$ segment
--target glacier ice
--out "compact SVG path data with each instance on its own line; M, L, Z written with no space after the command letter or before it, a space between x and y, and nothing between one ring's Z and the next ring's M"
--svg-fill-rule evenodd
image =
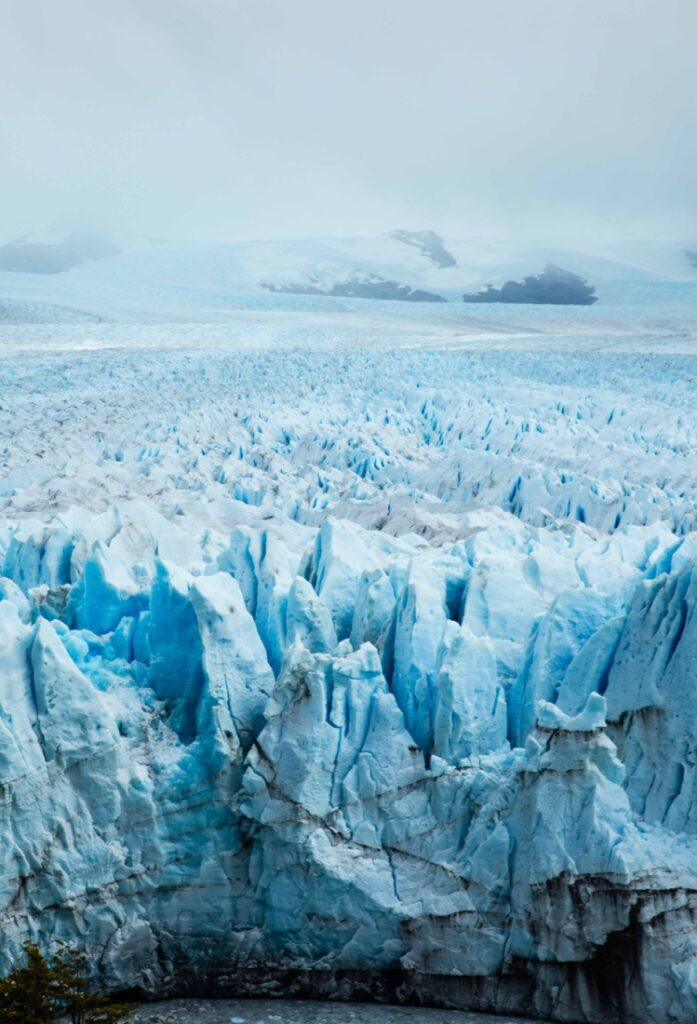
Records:
M158 995L197 991L388 997L575 1021L692 1021L697 1014L697 705L694 698L697 636L695 420L691 357L666 353L593 356L423 347L397 349L209 351L50 352L0 363L4 449L0 506L0 957L9 965L27 938L76 942L92 953L105 985Z
M276 977L310 993L380 990L389 977L403 997L599 1021L602 1006L627 1019L689 1019L697 994L691 984L697 950L685 938L694 914L697 823L692 811L695 712L685 691L694 657L697 588L680 552L688 545L659 524L605 536L580 525L553 535L507 514L464 516L462 530L470 539L433 546L414 533L391 537L329 516L319 530L257 517L216 538L211 551L176 539L180 528L134 502L90 518L91 551L85 551L83 524L58 517L39 530L17 526L5 548L0 619L2 682L0 762L4 820L1 900L5 958L12 959L27 936L78 941L96 953L107 984L160 994L203 984L219 992ZM592 567L602 551L605 579L597 587Z

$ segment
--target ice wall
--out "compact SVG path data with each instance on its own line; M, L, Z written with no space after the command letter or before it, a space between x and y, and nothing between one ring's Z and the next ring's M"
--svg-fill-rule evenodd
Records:
M406 998L578 1021L690 1021L697 1013L697 818L694 813L697 707L692 695L697 632L694 540L659 525L621 528L609 537L579 524L544 530L501 510L464 514L456 540L431 545L413 532L396 537L332 516L314 528L241 503L238 522L227 535L178 527L142 503L132 501L87 518L72 512L45 522L8 523L2 538L0 597L0 926L4 963L10 963L26 939L74 941L93 953L106 985L158 994L179 991L275 991Z

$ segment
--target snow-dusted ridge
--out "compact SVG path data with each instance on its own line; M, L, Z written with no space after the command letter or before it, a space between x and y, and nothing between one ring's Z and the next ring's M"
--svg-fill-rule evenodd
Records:
M462 295L540 274L548 263L588 280L599 297L591 324L610 316L612 307L661 304L672 298L682 308L697 288L697 276L685 254L686 245L656 246L632 245L594 253L504 242L442 239L431 231L400 231L369 238L260 241L213 245L176 245L125 236L102 241L98 259L89 238L22 242L49 248L81 248L71 268L59 273L4 273L0 260L0 331L4 330L3 303L25 303L26 324L32 323L30 303L37 303L39 320L46 322L43 307L64 305L113 324L234 323L239 311L264 313L317 312L332 316L344 309L365 308L352 283L381 282L391 285L394 300L420 292L436 296L459 308L446 312L448 317L463 318ZM383 317L389 309L368 314ZM367 297L382 297L379 289Z
M227 267L204 255L193 291L174 287L195 274L190 251L177 261L158 252L106 259L38 284L17 274L11 301L112 312L112 322L14 323L3 328L0 364L0 929L4 964L16 957L25 938L67 939L89 950L106 986L147 992L278 993L420 1001L573 1021L689 1022L697 1015L697 706L693 700L697 642L694 292L684 282L643 277L617 285L604 309L469 311L335 300L245 292L215 320L205 318L223 293ZM414 245L398 243L410 258L430 263Z

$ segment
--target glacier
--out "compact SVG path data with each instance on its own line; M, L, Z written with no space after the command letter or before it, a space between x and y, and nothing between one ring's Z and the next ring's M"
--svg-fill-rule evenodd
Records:
M688 291L674 308L675 281L654 281L655 303L627 314L622 302L575 311L486 310L477 323L463 313L372 308L338 300L323 314L309 298L258 294L228 322L91 322L89 318L4 324L0 360L0 925L2 966L14 963L25 940L74 942L89 953L105 987L157 997L194 993L369 998L477 1009L573 1022L689 1022L697 1016L697 582L695 336ZM0 289L18 308L56 299L59 285L14 278ZM69 279L63 309L76 304L81 281L109 275L107 258Z

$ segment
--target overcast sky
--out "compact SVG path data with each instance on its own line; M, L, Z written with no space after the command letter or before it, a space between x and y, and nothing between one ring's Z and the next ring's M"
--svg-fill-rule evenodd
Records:
M606 234L697 235L697 0L280 0L0 0L0 241L57 222L110 225L178 239L219 240L266 237L377 233L397 226L430 228L462 236L492 233L580 240Z

